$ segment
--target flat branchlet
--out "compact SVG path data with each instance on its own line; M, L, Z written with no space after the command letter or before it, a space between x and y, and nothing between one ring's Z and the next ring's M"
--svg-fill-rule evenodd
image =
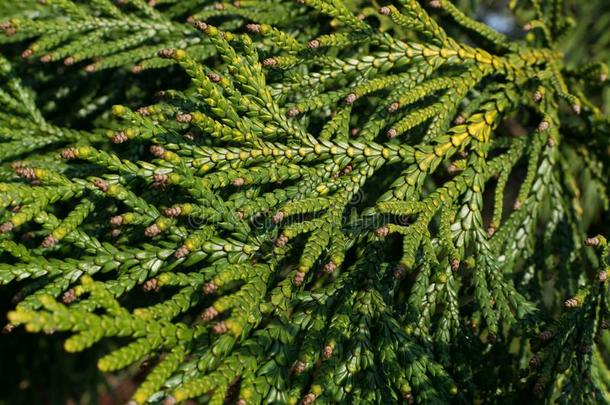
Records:
M68 332L65 350L78 353L103 340L117 338L115 348L97 361L99 370L110 373L156 357L130 403L175 403L191 399L211 403L436 403L516 400L532 394L569 403L609 400L608 337L602 334L608 323L609 246L604 236L587 236L592 220L607 224L610 121L601 104L608 67L584 57L572 64L563 45L574 21L561 0L512 2L513 24L526 27L526 35L505 35L474 19L450 0L388 2L377 11L365 0L248 0L239 2L110 0L80 1L25 2L15 13L0 7L0 150L0 284L31 281L8 316L7 333L20 324L31 332Z

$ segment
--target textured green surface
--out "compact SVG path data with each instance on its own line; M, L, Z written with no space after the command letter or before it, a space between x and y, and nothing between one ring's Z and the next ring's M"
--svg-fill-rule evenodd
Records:
M190 399L208 404L239 403L504 403L526 399L552 403L605 403L610 397L607 336L609 247L602 234L608 234L610 122L605 95L610 51L605 32L610 18L601 1L579 6L559 0L512 1L504 12L513 26L510 33L499 33L463 10L485 10L480 2L320 0L248 0L214 4L205 0L23 1L15 8L0 0L0 178L0 292L17 293L8 313L7 340L17 347L11 364L20 380L1 388L7 402L96 403L110 390L113 400L172 404ZM32 361L21 351L55 353L35 371L24 371ZM122 395L107 376L105 388L92 366L96 360L98 369L130 384ZM65 376L66 387L37 386L38 376L52 373ZM60 336L14 341L24 330ZM60 339L77 357L52 350Z

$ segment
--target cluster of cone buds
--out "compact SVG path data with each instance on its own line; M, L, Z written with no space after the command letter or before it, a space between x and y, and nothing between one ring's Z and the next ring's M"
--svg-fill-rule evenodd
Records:
M564 303L564 306L567 308L575 308L579 306L579 301L575 298L569 298L571 299L567 299Z

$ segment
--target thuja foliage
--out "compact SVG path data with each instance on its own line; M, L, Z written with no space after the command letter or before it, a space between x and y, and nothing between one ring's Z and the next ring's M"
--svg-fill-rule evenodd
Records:
M460 4L446 0L381 2L358 0L244 0L214 3L204 0L89 0L0 1L2 35L0 137L0 283L19 285L15 309L8 314L7 333L22 324L29 332L62 333L67 352L80 352L105 340L113 343L96 365L103 372L114 372L147 361L151 369L133 394L132 403L174 403L192 399L207 403L440 403L505 402L526 398L565 403L603 403L610 400L609 335L604 333L610 316L608 283L610 248L602 233L607 233L610 117L604 113L605 47L599 61L584 58L570 63L564 45L582 13L561 0L511 1L513 23L525 28L504 35L463 12ZM589 19L605 6L587 1ZM587 41L576 44L587 57Z

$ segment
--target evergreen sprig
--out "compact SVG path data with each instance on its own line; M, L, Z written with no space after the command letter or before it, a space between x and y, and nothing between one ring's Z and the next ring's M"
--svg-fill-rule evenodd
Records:
M561 43L573 24L562 0L539 0L512 4L517 19L527 22L523 40L495 31L447 0L401 0L375 8L360 0L243 0L233 3L163 0L90 1L48 0L28 3L3 23L0 101L0 181L0 284L30 279L9 317L8 329L21 324L30 332L69 332L64 349L77 353L105 339L117 338L117 348L98 360L100 371L113 372L153 358L157 362L133 395L133 403L180 402L191 398L210 403L430 403L514 400L530 393L569 404L610 400L607 335L609 246L603 235L583 240L596 215L607 225L610 120L599 105L608 70L605 64L568 65ZM155 102L145 80L134 90L127 77L149 69L177 87L163 90ZM54 81L64 73L75 81L93 80L90 91ZM115 81L112 98L122 102L106 109L105 81ZM78 100L79 114L59 102L62 92ZM57 94L45 94L45 88L57 88ZM550 279L554 292L544 295Z

